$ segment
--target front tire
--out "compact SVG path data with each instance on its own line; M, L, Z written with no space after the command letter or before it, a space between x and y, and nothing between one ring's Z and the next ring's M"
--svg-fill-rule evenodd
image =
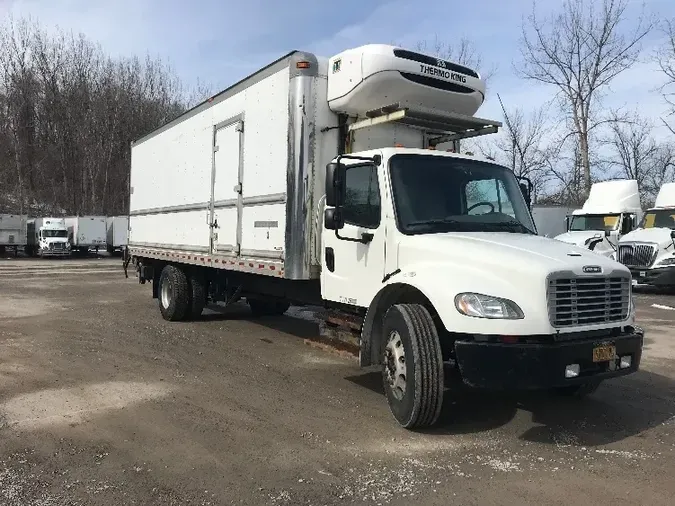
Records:
M158 296L160 311L164 319L170 321L179 321L185 318L189 308L190 302L190 285L187 277L183 271L174 265L166 265L162 270L159 281Z
M441 413L444 389L444 378L442 354L437 330L430 314L424 306L416 304L399 304L391 307L387 312L384 319L382 348L383 376L384 389L391 412L400 425L408 429L430 427L436 423Z

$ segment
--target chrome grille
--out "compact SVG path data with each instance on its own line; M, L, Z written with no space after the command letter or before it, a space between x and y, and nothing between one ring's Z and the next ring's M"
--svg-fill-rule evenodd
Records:
M650 267L656 258L657 253L657 249L655 245L645 244L626 244L622 245L619 245L617 253L617 260L627 266L644 267Z
M65 249L64 248L64 243L60 242L55 242L57 243L51 243L50 245L50 249L59 250Z
M631 291L630 278L617 276L613 277L595 276L591 277L567 277L549 280L548 293L549 318L552 325L556 327L562 327L624 321L629 316Z

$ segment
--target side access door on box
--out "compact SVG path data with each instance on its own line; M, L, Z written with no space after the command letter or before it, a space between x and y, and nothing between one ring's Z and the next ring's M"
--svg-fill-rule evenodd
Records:
M210 218L211 240L211 253L221 255L238 256L241 248L241 230L243 201L242 188L243 166L244 124L242 116L237 116L214 126L213 137L213 161Z

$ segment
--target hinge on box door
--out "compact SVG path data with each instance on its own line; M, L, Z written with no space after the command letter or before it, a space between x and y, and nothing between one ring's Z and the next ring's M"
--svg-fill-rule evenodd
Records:
M243 193L242 192L242 185L243 184L239 183L238 184L234 186L233 191L239 194Z
M238 122L235 128L235 131L238 132L243 132L244 130L244 124L241 120L240 122Z
M241 250L241 246L239 243L235 246L234 251L236 256L240 256Z
M216 152L218 152L219 148L219 146L215 145L213 146L213 150L214 154Z

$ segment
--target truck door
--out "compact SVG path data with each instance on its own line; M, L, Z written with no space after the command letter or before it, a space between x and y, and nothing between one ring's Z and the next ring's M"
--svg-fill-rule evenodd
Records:
M235 256L239 254L241 239L242 189L241 182L242 178L243 122L239 117L215 126L213 136L213 164L210 226L211 232L211 249L213 254L231 255Z
M340 237L347 239L356 239L365 238L370 242L364 243L337 238L334 230L322 229L322 270L321 274L322 294L324 299L346 304L367 307L381 286L385 267L385 229L382 208L384 186L379 177L383 170L373 165L361 164L348 165L346 172L346 197L343 212L345 226L339 232Z

